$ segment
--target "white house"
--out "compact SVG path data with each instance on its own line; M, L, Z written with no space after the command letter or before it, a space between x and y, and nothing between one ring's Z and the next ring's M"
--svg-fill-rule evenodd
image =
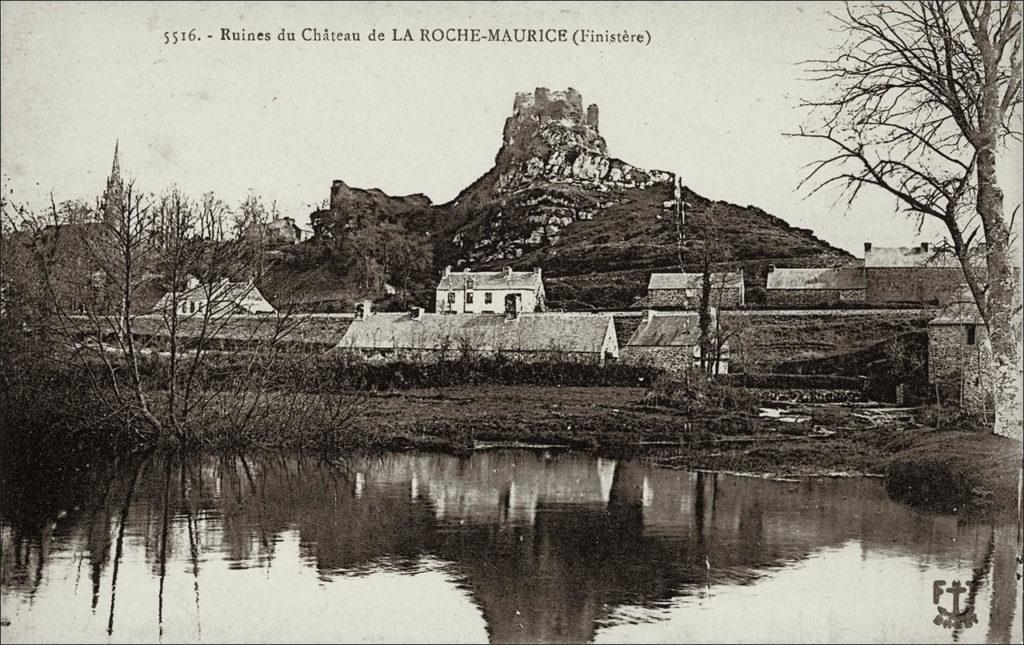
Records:
M460 273L451 271L451 267L446 267L436 288L435 313L467 313L542 312L546 310L544 289L540 268L524 272L517 272L508 267L499 272L472 272L467 270Z
M185 291L178 293L176 298L173 292L166 293L153 308L154 313L166 312L175 302L180 316L201 315L207 311L216 316L222 316L230 314L255 314L274 313L275 309L266 299L252 281L242 282L231 282L226 278L216 283L202 284L195 278L190 278Z

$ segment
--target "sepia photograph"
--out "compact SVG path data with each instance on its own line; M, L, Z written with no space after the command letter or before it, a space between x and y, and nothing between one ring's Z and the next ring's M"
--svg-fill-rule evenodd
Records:
M1022 3L1015 0L889 0L741 2L152 2L0 0L0 640L4 643L1017 643L1024 641L1024 429Z

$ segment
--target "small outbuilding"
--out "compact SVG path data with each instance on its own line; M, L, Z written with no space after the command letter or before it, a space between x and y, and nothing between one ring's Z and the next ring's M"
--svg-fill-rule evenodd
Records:
M976 305L972 302L955 302L944 307L938 316L928 323L928 381L937 391L942 401L954 402L967 409L975 411L989 411L993 410L992 391L994 384L992 368L993 358L986 325Z
M281 217L273 220L266 225L266 243L275 245L297 244L311 237L312 232L297 225L294 219L290 217Z
M766 304L775 307L820 307L865 302L866 288L865 272L863 267L844 267L796 268L769 267L766 285Z
M650 276L646 297L639 302L646 307L674 307L688 309L695 309L699 307L704 273L654 273ZM743 306L745 302L744 280L743 271L737 272L715 272L710 274L711 292L710 304L715 307L732 308Z
M633 364L647 364L673 373L700 368L700 335L699 314L695 312L656 312L649 309L623 350L623 359ZM730 354L728 341L720 343L712 342L714 355L707 360L714 362L711 371L714 374L729 374ZM710 330L715 328L714 319Z

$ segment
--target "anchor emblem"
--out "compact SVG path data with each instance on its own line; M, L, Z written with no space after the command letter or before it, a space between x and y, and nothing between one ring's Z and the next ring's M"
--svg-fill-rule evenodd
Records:
M937 607L938 614L933 620L934 625L940 625L947 629L958 628L969 628L979 621L971 605L961 611L960 607L960 595L968 589L955 579L950 586L946 588L946 580L934 580L933 585L933 602ZM952 608L948 609L939 605L943 592L952 595Z

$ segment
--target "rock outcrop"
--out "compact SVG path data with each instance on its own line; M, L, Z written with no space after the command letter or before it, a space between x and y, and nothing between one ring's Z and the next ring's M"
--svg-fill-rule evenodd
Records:
M557 245L567 228L576 222L591 220L607 206L615 202L614 192L629 189L645 190L657 185L670 192L674 174L660 170L647 171L608 155L607 144L599 132L599 107L593 104L584 109L581 94L573 88L555 92L538 87L533 93L521 92L515 95L512 114L505 121L502 144L491 170L463 192L449 205L456 212L455 221L468 220L450 239L459 256L454 263L463 266L514 260L536 250Z
M495 181L496 192L508 193L540 179L555 182L578 182L606 189L613 185L630 186L644 186L656 182L673 180L671 174L663 171L648 172L608 156L606 142L598 132L598 105L590 104L584 112L581 94L574 89L552 92L545 88L538 88L532 93L517 92L513 105L513 114L506 121L503 132L503 143L494 163L500 171Z
M333 180L331 187L328 208L316 211L309 216L315 236L320 239L337 237L345 230L360 227L370 223L403 223L415 215L429 212L432 202L427 196L420 194L404 196L390 196L378 189L363 189L350 187L343 180Z
M712 230L718 240L720 269L746 269L748 296L763 295L766 264L831 266L851 261L851 255L755 207L710 200L682 186L677 196L675 175L667 171L646 170L609 155L607 143L599 131L599 107L584 104L581 94L572 87L562 92L541 88L516 94L493 166L448 204L434 205L424 196L391 197L378 190L361 190L337 181L332 185L330 207L313 215L315 229L321 222L322 237L356 226L365 220L398 223L430 241L437 266L492 269L510 265L517 268L542 267L547 280L549 300L598 306L627 306L642 294L651 270L677 270L675 206L680 196L687 204L685 256L694 271L701 255L702 242Z

